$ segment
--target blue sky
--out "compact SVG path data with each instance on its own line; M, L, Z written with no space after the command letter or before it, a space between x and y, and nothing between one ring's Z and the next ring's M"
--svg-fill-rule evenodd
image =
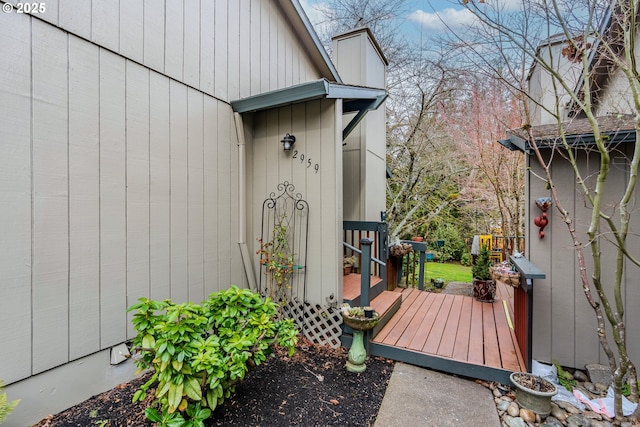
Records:
M403 15L400 25L401 30L412 36L419 37L421 32L439 32L443 30L444 26L442 20L446 21L448 26L455 27L464 24L468 24L473 21L473 17L471 13L463 8L459 3L454 0L406 0L406 11ZM312 23L316 24L319 14L316 8L325 8L329 6L322 0L299 0Z

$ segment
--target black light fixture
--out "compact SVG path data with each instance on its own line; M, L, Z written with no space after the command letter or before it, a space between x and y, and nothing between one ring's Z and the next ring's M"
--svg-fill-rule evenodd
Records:
M283 137L284 138L280 141L282 142L284 151L290 151L296 140L295 136L288 133Z

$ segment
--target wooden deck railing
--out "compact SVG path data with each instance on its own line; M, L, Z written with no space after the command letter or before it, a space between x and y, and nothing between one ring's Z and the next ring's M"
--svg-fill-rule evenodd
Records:
M369 305L369 300L368 295L370 283L370 276L373 275L380 277L383 282L382 286L386 287L387 266L386 262L388 257L388 225L384 222L354 221L344 221L343 225L344 239L343 237L344 256L350 256L357 255L359 259L359 269L361 276L361 294L360 301L361 305Z
M532 330L533 298L533 279L543 279L547 276L541 270L524 257L515 257L511 256L510 260L520 274L520 285L514 291L514 329L517 341L521 351L525 358L527 370L530 372L532 363Z
M344 256L352 256L359 252L349 247L359 248L362 239L367 238L372 240L371 253L372 257L380 261L371 266L371 273L380 277L386 280L386 261L388 257L388 226L386 222L360 221L343 221L343 241L346 243L344 251ZM363 265L359 265L360 270Z
M389 283L393 289L404 280L406 287L413 287L422 290L424 289L426 257L427 244L423 242L418 242L407 240L401 240L400 244L410 244L413 251L401 257L390 257L388 269L389 274Z

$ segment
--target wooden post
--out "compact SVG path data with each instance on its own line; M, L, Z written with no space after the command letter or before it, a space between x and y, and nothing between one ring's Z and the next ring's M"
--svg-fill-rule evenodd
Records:
M362 307L369 306L370 302L369 297L369 293L371 277L371 249L373 240L369 238L362 238L360 242L362 251L361 258L361 291L360 304Z

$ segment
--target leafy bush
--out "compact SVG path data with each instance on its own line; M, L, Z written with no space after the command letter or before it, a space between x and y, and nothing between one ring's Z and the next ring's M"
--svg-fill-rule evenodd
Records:
M265 360L274 345L284 346L293 354L298 332L291 318L278 320L276 304L268 298L264 301L254 292L233 286L225 291L213 293L200 305L190 303L176 304L169 300L157 301L142 298L127 311L138 310L132 320L138 334L133 341L133 351L141 353L135 364L141 369L153 369L153 375L134 395L133 402L144 400L148 389L157 381L154 403L159 410L153 407L146 410L147 418L161 426L184 427L204 426L203 421L210 417L212 411L235 391L235 385L242 380L250 367L256 366Z
M472 264L472 260L471 255L467 252L463 252L461 257L460 259L460 263L465 266L471 266Z
M429 235L429 242L433 245L438 240L444 240L444 246L438 247L433 246L433 248L439 252L439 260L445 262L451 260L461 260L461 258L466 251L466 247L465 242L461 235L460 231L454 224L440 224L438 227L431 231Z
M20 400L15 400L11 402L8 401L7 396L3 391L4 384L2 380L0 380L0 425L4 422L9 413L16 407Z

